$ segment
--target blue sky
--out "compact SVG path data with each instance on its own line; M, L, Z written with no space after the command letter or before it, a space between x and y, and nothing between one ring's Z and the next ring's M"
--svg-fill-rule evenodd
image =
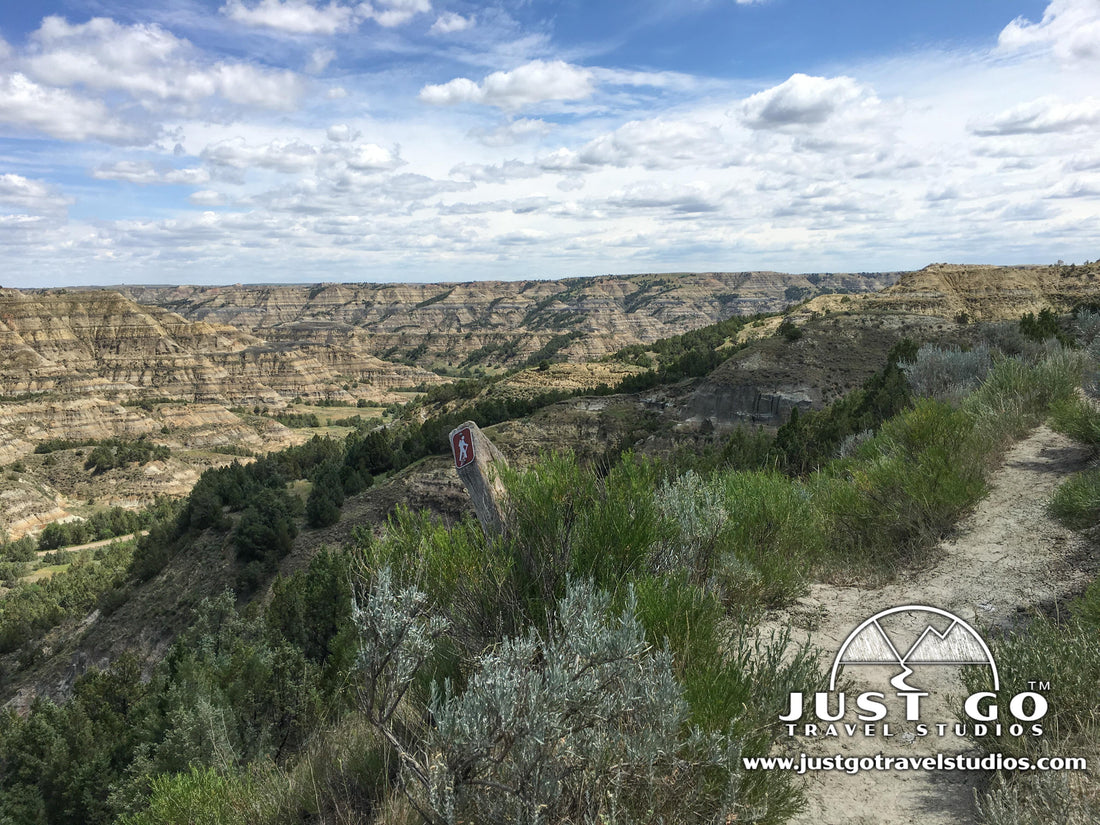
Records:
M169 0L156 4L72 0L0 11L0 285L518 279L628 272L706 270L862 271L917 268L933 261L1016 263L1093 260L1100 250L1100 0L929 0L901 5L857 0L506 1L491 4L445 0Z

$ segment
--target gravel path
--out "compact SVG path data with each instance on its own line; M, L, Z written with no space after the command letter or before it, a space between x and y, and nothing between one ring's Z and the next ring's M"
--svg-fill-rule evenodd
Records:
M1045 508L1056 485L1088 462L1087 450L1043 426L1007 452L1002 467L993 474L990 493L960 525L954 537L941 544L942 557L931 568L900 575L890 584L873 590L819 584L779 621L792 621L796 641L808 639L822 651L823 661L830 665L840 645L857 625L881 610L907 604L929 605L950 611L988 636L999 627L1012 627L1032 609L1080 590L1100 569L1100 555L1088 542L1049 519ZM809 809L794 821L800 825L894 825L907 822L925 825L963 825L974 822L974 791L979 775L967 773L905 772L864 772L854 775L831 771L805 775ZM955 754L972 751L968 740L950 735L913 738L915 724L905 722L899 708L890 708L892 737L886 737L880 727L872 737L781 737L782 753L849 756ZM909 683L931 693L922 706L921 719L954 723L954 697L963 694L956 667L919 667ZM845 674L856 681L848 696L867 690L892 693L888 680L897 667L847 667ZM897 633L919 633L927 624L927 614L898 617ZM851 708L845 721L857 721Z

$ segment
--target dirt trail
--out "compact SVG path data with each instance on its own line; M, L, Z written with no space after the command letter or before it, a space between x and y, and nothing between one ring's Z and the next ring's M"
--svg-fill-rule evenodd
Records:
M790 614L796 641L810 639L830 666L840 645L861 622L881 610L901 605L920 604L948 610L982 631L1015 625L1031 608L1054 601L1083 587L1100 566L1100 555L1081 537L1050 520L1045 507L1058 483L1087 463L1088 451L1043 426L1008 452L1001 468L992 475L990 493L941 547L943 555L932 568L899 575L895 582L875 590L817 584ZM969 773L903 772L863 772L853 775L832 771L805 775L809 809L795 821L800 825L901 825L956 825L974 822L974 789L978 776ZM915 737L915 723L906 723L901 708L890 707L892 737L885 737L880 725L875 736L813 738L780 736L783 753L828 756L916 755L973 753L969 741L952 735ZM929 692L921 707L921 720L955 723L952 697L963 694L957 668L924 666L908 682ZM888 681L898 668L860 666L843 671L856 682L848 695L870 690L892 694ZM898 618L899 634L919 632L928 618L912 614ZM844 721L857 722L851 707Z
M36 556L40 558L50 553L59 552L71 553L89 549L94 549L148 535L149 530L143 530L139 532L127 534L105 539L82 544L62 547L51 550L46 550L36 551Z

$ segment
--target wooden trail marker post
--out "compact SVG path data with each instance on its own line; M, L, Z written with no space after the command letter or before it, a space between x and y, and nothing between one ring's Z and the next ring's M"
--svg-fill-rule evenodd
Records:
M500 535L504 529L504 514L503 505L506 498L506 492L494 467L508 466L505 458L473 421L466 421L450 432L450 440L458 475L468 490L479 521L487 536Z

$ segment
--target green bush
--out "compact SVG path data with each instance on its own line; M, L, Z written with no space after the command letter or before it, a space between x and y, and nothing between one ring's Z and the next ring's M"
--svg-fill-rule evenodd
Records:
M811 494L821 511L833 564L891 571L928 548L984 493L985 458L979 440L973 437L973 421L967 414L930 399L923 399L913 408L884 423L878 435L860 446L851 458L836 461L811 481Z
M1055 338L1061 343L1065 344L1069 342L1069 338L1062 329L1058 318L1050 308L1043 308L1037 316L1032 312L1028 312L1023 315L1019 324L1020 331L1027 338L1037 342L1042 342L1050 338Z
M1078 397L1057 401L1050 406L1050 422L1053 429L1095 449L1100 448L1100 411L1087 401Z
M1043 692L1048 701L1048 711L1042 722L1044 729L1042 738L997 736L995 730L974 740L985 750L1034 759L1043 755L1084 756L1090 765L1100 757L1100 705L1097 701L1097 686L1100 682L1100 647L1095 643L1100 627L1100 582L1094 582L1081 597L1070 603L1071 618L1062 622L1038 614L1025 628L994 643L993 650L1001 676L1001 696L1033 689L1029 683L1038 680L1050 683L1050 689ZM1100 790L1094 772L1079 773L1036 772L996 775L988 791L977 800L983 825L1023 825L1035 822L1056 822L1080 825L1096 822L1100 816ZM962 674L967 693L991 689L991 678L987 668L967 668Z
M632 597L620 616L609 617L610 599L587 585L570 585L544 635L533 629L519 637L510 638L478 657L464 691L448 684L432 698L433 725L425 731L425 747L403 745L394 734L388 711L394 697L402 696L442 626L422 613L423 595L413 591L391 592L387 573L380 573L357 616L369 689L367 713L387 738L402 748L409 797L437 822L598 820L606 817L657 818L680 822L711 821L716 812L738 815L736 749L719 736L688 732L688 706L673 675L669 653L652 650L633 611ZM774 810L756 811L762 821L780 821ZM392 663L409 663L404 670Z
M256 803L260 800L248 775L226 774L212 767L200 767L193 764L187 772L157 775L151 781L151 792L148 808L138 814L121 818L118 825L229 825L250 825L257 820L255 814Z
M794 342L800 340L804 334L802 329L789 320L784 320L780 325L776 333L784 338L788 342Z
M1013 439L1020 438L1045 418L1052 404L1071 399L1080 385L1084 362L1080 353L1058 347L1037 360L1029 362L1016 358L1006 358L996 363L984 382L963 401L962 408L974 418L987 452L992 454Z
M18 562L23 562L30 561L35 558L36 542L31 536L25 536L20 539L13 541L3 543L0 547L0 560Z
M1091 469L1073 475L1059 486L1056 490L1050 504L1051 512L1058 520L1071 529L1084 530L1100 525L1100 469Z
M273 563L287 555L297 534L295 518L299 511L300 504L298 499L290 495L284 490L276 490L268 488L257 493L243 512L234 532L233 539L237 552L237 558L243 563L255 561L263 563Z
M430 601L449 621L453 642L471 655L521 626L525 614L518 601L515 579L515 555L508 541L488 541L477 520L470 516L448 528L425 511L414 512L400 506L389 520L384 538L376 540L367 530L357 531L357 568L365 576L378 569L389 568L396 583L402 586L415 585L426 593Z
M57 572L49 579L19 586L0 601L0 653L8 653L33 640L51 628L68 619L83 616L92 611L108 591L123 584L125 573L130 564L132 544L121 544L100 560L92 560L90 552L81 553L66 570Z
M963 351L956 347L949 348L927 345L921 347L915 360L902 366L911 391L917 396L930 397L956 404L966 393L971 391L982 381L992 368L992 353L987 345L982 344L970 350Z
M1001 696L1010 696L1029 690L1029 681L1049 681L1052 689L1045 693L1050 708L1043 720L1044 740L1049 743L1073 738L1086 729L1100 731L1100 707L1097 703L1097 687L1100 683L1100 647L1094 643L1100 627L1077 618L1061 623L1037 616L1023 630L995 644L993 651L1001 678ZM976 740L990 751L999 751L1009 755L1024 755L1035 752L1042 744L1029 737L1013 737L1006 728L1002 736L996 736L995 731ZM988 668L967 668L964 673L964 682L968 693L991 689L991 677Z
M803 591L809 571L818 565L825 546L825 535L816 508L810 503L811 491L799 481L791 481L776 473L756 472L752 473L731 473L724 478L724 493L729 520L722 539L725 548L718 576L730 601L775 606L789 602Z
M29 571L29 566L27 562L19 561L0 561L0 580L6 583L10 587L19 579L27 575Z

